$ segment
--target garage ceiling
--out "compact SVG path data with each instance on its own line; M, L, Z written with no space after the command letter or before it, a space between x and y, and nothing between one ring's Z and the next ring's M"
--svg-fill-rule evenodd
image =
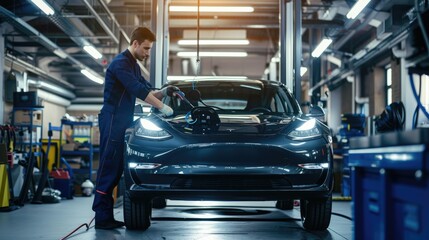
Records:
M127 44L126 40L133 28L139 25L151 26L151 12L153 8L150 0L45 0L56 12L52 15L46 15L29 0L2 0L0 4L0 24L7 50L6 68L9 72L11 66L16 71L28 71L30 79L51 83L74 93L76 97L102 97L102 86L90 80L81 73L81 69L86 69L103 78L105 69L116 54L124 49ZM201 57L200 75L245 76L252 78L262 78L267 65L279 50L279 0L245 0L241 1L219 0L200 0L201 6L249 6L254 8L254 12L240 13L200 13L200 39L219 39L223 37L245 39L249 40L249 45L219 46L200 46L200 51L247 51L248 57L241 58ZM378 19L382 22L389 16L392 6L401 5L411 6L408 0L372 0L356 20L348 20L345 16L355 1L349 0L302 0L302 6L302 53L304 66L308 66L310 61L310 51L316 46L308 40L318 36L327 36L335 39L330 51L340 59L346 56L350 57L357 53L361 48L377 35L377 27L369 19ZM168 75L194 75L193 63L195 58L188 59L176 56L179 51L196 51L196 46L180 46L176 43L182 39L189 39L197 30L197 12L171 12L169 14L169 58ZM86 45L93 45L104 56L100 59L94 59L82 48ZM197 0L170 0L170 6L197 6ZM304 82L309 78L307 73L303 78ZM191 65L186 67L184 61ZM75 98L62 94L67 98Z

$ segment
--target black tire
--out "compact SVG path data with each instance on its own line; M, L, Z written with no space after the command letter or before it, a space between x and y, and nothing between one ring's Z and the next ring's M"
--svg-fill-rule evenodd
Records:
M155 197L157 198L153 198L152 203L152 208L158 209L162 209L166 207L167 206L166 199L161 197Z
M275 207L282 210L292 210L294 207L294 200L293 200L287 199L289 200L279 200L276 202L276 206Z
M124 209L124 219L126 228L132 230L144 230L148 229L151 224L151 215L152 209L150 200L140 200L137 202L131 200L129 192L125 190L123 207Z
M314 199L310 200L300 199L300 206L301 218L303 226L306 230L319 231L326 230L329 226L331 218L332 206L332 195L325 199Z

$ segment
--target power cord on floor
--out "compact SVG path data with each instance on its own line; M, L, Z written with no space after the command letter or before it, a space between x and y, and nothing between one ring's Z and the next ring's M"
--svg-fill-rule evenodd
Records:
M350 217L346 215L334 212L331 212L332 215L334 215L345 218L351 221L352 221L354 220Z
M88 223L84 223L79 226L72 231L67 235L64 237L60 239L63 240L64 240L68 238L78 230L82 227L85 226L86 228L85 232L86 231L88 231L92 223L95 219L95 217L93 217L91 221Z

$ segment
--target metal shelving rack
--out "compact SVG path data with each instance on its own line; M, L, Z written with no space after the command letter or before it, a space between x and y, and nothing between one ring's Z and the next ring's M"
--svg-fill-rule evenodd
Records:
M85 139L89 143L84 146L89 150L63 150L63 138L61 133L60 138L61 145L60 152L61 158L67 159L67 157L87 157L88 162L86 163L84 168L73 168L73 172L79 174L86 174L91 181L93 170L93 158L94 148L92 142L92 130L93 122L82 122L66 120L63 119L61 122L61 129L64 129L65 126L69 126L71 128L72 132L71 138L75 141L77 139ZM84 133L79 131L79 129L85 129Z
M33 182L33 189L31 189L33 193L35 192L34 185L33 174L33 170L36 165L37 161L42 159L42 140L41 142L43 131L43 107L13 107L12 112L12 125L17 128L17 131L19 134L16 139L16 147L15 151L19 151L23 153L28 160L25 165L25 169L26 169L24 182L18 199L17 200L17 205L22 205L26 202L29 188L30 188L30 183ZM35 124L36 120L34 114L40 113L40 121L37 121L38 124ZM16 114L22 114L21 119L16 119ZM34 139L38 132L40 133L39 139ZM23 117L24 115L28 115L28 117Z

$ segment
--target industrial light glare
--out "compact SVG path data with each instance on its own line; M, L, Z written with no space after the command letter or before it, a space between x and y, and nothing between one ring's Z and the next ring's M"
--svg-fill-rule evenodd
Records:
M311 55L312 57L316 58L320 57L320 56L328 47L332 42L332 39L326 38L325 37L313 51Z
M311 138L319 137L321 136L321 132L320 131L316 126L316 118L315 120L314 118L309 120L304 123L299 127L289 133L288 136L296 140L303 140Z
M247 52L200 52L199 55L201 57L247 57ZM182 57L195 57L197 56L197 52L179 52L178 51L177 56Z
M102 58L102 54L94 47L90 45L86 45L88 46L84 46L84 50L89 54L95 59L99 59Z
M216 40L199 40L199 44L202 45L249 45L249 40L225 40L217 39L219 40L214 39ZM178 41L178 45L197 45L197 40L187 40L183 39L185 40L180 40Z
M81 73L91 80L97 83L102 84L104 83L104 80L100 77L99 77L92 73L88 70L87 69L83 69L82 68Z
M255 8L246 6L241 7L237 7L229 6L231 7L223 6L200 6L200 12L253 12ZM197 12L199 7L195 6L171 6L170 5L169 10L173 12Z
M141 118L140 121L140 125L137 129L135 135L136 133L136 136L149 139L160 140L168 138L172 137L171 136L168 132L157 126L157 125L150 121L146 119Z
M33 3L47 15L53 15L55 13L52 7L43 0L31 0Z
M360 0L356 2L347 14L346 17L350 19L352 19L356 18L359 14L365 7L370 1L371 0Z
M143 127L148 130L155 131L160 131L163 130L156 125L150 121L146 119L140 119L140 122Z
M316 120L315 119L311 119L309 120L303 124L298 128L296 130L300 131L304 131L309 130L315 127Z

